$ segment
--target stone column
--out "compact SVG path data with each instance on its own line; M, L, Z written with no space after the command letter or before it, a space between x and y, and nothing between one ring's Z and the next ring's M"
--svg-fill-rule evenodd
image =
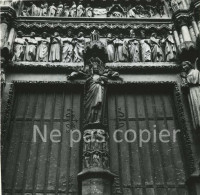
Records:
M182 33L179 34L180 42L181 43L185 42L183 41L183 37Z
M8 32L8 25L4 20L1 24L0 22L0 38L1 36L0 46L1 50L3 48L7 40Z
M7 48L10 50L8 51L12 51L13 47L14 40L16 35L15 29L13 28L12 27L9 33L9 35L7 41Z
M193 17L192 21L192 25L196 36L197 37L199 33L199 30L196 22Z
M180 45L180 40L178 34L178 33L174 28L173 31L174 37L177 47Z
M189 26L189 30L191 38L193 42L196 42L196 36L194 30L192 26Z
M183 39L185 42L190 41L192 41L191 38L188 27L185 25L184 24L181 28L182 36L183 34Z

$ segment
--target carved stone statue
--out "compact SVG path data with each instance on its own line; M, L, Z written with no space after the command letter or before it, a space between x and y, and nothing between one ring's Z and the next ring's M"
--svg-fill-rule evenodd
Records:
M173 37L172 34L169 34L165 40L163 41L164 43L165 51L164 49L165 53L165 58L167 62L171 62L176 60L176 58L177 52L175 42Z
M91 4L88 4L85 10L86 16L87 17L93 17L93 8L89 5Z
M64 8L63 11L64 17L69 17L70 13L70 10L68 5L66 4L64 4Z
M164 60L164 56L161 45L160 46L161 42L160 39L157 39L157 35L156 33L152 33L151 37L150 38L150 42L152 53L152 61L155 62L163 62Z
M127 43L124 39L124 37L122 33L120 33L119 37L115 39L114 43L115 47L115 61L118 62L124 62L128 61L128 48Z
M55 3L52 3L52 4L49 8L48 16L52 17L55 16L57 9L55 6Z
M128 13L127 14L128 17L136 18L136 10L134 6L133 8L129 9Z
M22 32L20 31L18 31L17 35L18 33L18 35L14 42L14 52L13 61L22 61L24 60L25 50L25 46L26 42L25 41L22 37Z
M32 16L39 16L40 14L40 9L38 9L38 7L32 2L31 1L30 14Z
M150 62L151 60L151 50L149 42L146 38L145 33L145 31L143 30L141 30L141 38L140 42L141 48L141 52L142 62Z
M37 40L35 38L35 33L33 32L31 32L30 36L27 40L27 42L25 54L25 60L28 61L35 61L36 59L36 54L37 44Z
M199 70L195 67L194 69L189 61L186 61L182 63L182 66L186 74L186 77L184 78L188 84L189 86L189 99L191 110L191 114L192 112L194 122L197 128L200 129L200 74Z
M74 51L74 62L82 62L83 60L83 53L85 46L85 40L83 32L80 32L78 35L78 37L73 39L75 44Z
M39 43L37 51L36 60L37 61L43 62L47 62L48 60L48 55L49 51L48 53L49 47L49 40L47 38L47 33L45 32L43 32L42 37L40 41L38 41Z
M129 53L129 57L131 62L140 62L140 46L139 39L138 41L135 37L135 34L133 30L130 31L130 35L131 39L128 41Z
M94 163L92 163L94 167L100 167L101 166L100 157L99 153L98 152L94 152L92 159L92 162Z
M24 8L21 13L21 16L30 16L28 7L26 6L24 6Z
M115 49L114 44L115 37L113 38L111 33L110 32L107 36L107 46L108 60L110 62L114 62L115 53Z
M58 32L56 32L55 31L54 36L51 37L50 42L50 46L49 61L52 62L57 62L61 61L61 45L62 47L61 37L60 37Z
M83 17L84 13L84 9L85 10L81 2L79 2L79 5L77 7L77 17Z
M40 16L47 16L48 12L48 3L44 3L44 5L41 5Z
M73 0L72 5L70 9L70 13L71 17L76 17L76 14L77 8L76 4Z
M72 32L70 31L68 31L68 36L63 38L62 39L63 46L62 47L62 62L73 62L73 49L72 36Z
M62 3L60 1L59 4L57 8L56 16L58 17L62 16L63 12L63 7L64 7Z

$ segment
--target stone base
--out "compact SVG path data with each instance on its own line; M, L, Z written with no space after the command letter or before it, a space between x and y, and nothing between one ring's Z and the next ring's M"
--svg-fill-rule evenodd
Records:
M115 175L113 174L108 170L102 169L103 168L94 167L96 168L91 168L85 169L80 173L78 175L79 182L81 182L82 190L82 195L110 195L111 193L111 188L113 180Z

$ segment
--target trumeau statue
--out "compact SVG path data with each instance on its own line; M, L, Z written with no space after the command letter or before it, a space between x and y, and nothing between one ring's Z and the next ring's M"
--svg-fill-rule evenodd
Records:
M107 46L108 60L110 62L114 62L115 53L115 49L114 44L115 37L113 38L111 33L110 32L107 36Z
M152 33L150 38L150 42L152 53L152 61L155 62L163 62L164 60L164 55L162 50L161 43L160 39L157 39L157 35L156 33Z
M115 47L115 61L118 62L124 62L128 61L128 48L127 43L124 39L124 37L122 33L120 33L119 37L115 39L114 43Z
M49 51L48 53L49 47L49 40L47 38L47 33L45 32L43 32L42 37L40 41L38 41L39 43L37 51L36 60L37 61L43 62L47 62L48 60L48 55Z
M128 42L129 53L129 57L131 62L140 62L140 47L139 40L136 39L135 36L134 30L132 30L130 31L130 35L131 39Z
M14 52L13 61L22 61L24 60L25 50L25 45L26 43L22 36L22 32L20 31L18 31L17 35L18 33L18 35L14 42Z
M193 117L194 122L196 127L199 128L200 128L200 74L199 70L195 67L194 69L192 65L189 61L184 61L186 62L182 62L182 66L184 71L185 71L186 75L181 75L183 79L183 82L189 85L189 100L191 108L191 110Z
M25 40L27 41L27 42L25 54L25 60L28 61L35 61L36 57L37 41L35 38L35 33L33 32L31 32L31 34L29 38Z
M67 37L62 38L62 44L63 42L62 51L62 62L73 62L73 47L72 38L73 40L72 36L72 32L70 31L68 31L68 33Z
M78 37L73 39L74 41L75 46L74 49L74 62L83 62L83 53L85 46L85 40L83 32L79 32Z
M150 41L146 39L145 32L146 31L142 30L140 31L141 37L140 43L141 45L141 52L142 62L150 62L151 60L151 50L149 42Z
M51 37L50 42L50 46L49 61L52 62L57 62L61 61L61 47L62 45L61 38L58 32L56 32L55 31L54 36Z

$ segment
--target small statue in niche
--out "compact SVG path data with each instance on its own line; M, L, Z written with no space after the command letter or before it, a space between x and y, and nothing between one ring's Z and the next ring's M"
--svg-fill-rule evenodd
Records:
M41 5L40 16L47 16L48 12L48 3L47 2L43 4L45 5Z
M136 18L136 10L134 6L133 8L129 9L128 13L127 14L128 17Z
M93 162L93 166L98 167L102 166L101 165L100 158L100 156L98 152L94 152L94 153L92 157Z
M107 36L107 40L106 38L107 42L107 46L108 60L110 62L114 62L115 53L115 49L114 44L115 36L114 38L110 32Z
M91 4L87 4L87 6L85 10L86 16L87 17L93 17L93 8L89 5Z
M84 162L84 168L89 168L90 166L90 154L86 154L88 153L84 154L84 160L85 164Z
M57 9L55 6L55 3L52 3L52 4L49 8L48 16L52 17L55 16Z
M76 17L76 14L77 8L76 4L73 0L72 5L70 9L70 13L71 17Z
M79 32L77 39L76 36L73 40L75 45L74 50L74 62L83 62L83 53L85 46L85 40L83 32Z
M107 155L108 154L102 154L102 164L104 169L109 168L109 159Z
M36 61L45 62L49 61L48 60L49 43L49 40L47 38L47 33L45 32L43 32L42 37L40 41L38 41L39 45L38 46L36 58Z
M36 59L36 55L37 43L38 43L36 39L35 38L35 32L31 32L30 37L27 39L26 40L27 42L25 54L25 60L28 61L35 61Z
M77 7L77 17L83 17L84 13L84 9L85 10L82 4L82 2L79 2L79 5Z
M114 43L115 47L115 61L118 62L124 62L128 61L128 47L127 43L124 39L124 37L122 33L120 33L119 37L115 39Z
M142 62L150 62L151 60L151 50L149 42L146 38L145 34L145 30L142 30L140 31L141 37L140 43L141 47L141 52Z
M62 62L73 62L73 47L72 38L73 40L72 35L72 31L68 31L68 33L67 37L62 38L62 44L63 42L62 51Z
M51 37L50 42L50 46L49 61L52 62L57 62L61 61L61 47L62 45L61 38L58 32L56 32L55 31L54 36Z
M164 9L164 2L158 2L156 8L157 6L157 11L161 17L165 14Z
M18 35L14 42L14 52L13 61L22 61L24 60L25 50L26 43L22 36L22 31L18 31L17 34Z
M173 37L172 32L169 32L168 36L162 41L164 44L165 58L167 62L172 62L176 60L177 51L176 48L175 42Z
M68 5L66 4L64 4L64 10L63 11L64 17L69 17L70 13L70 10Z
M132 30L130 31L130 35L131 39L128 42L129 53L129 57L131 62L140 62L140 45L139 40L135 38L135 35L134 30Z
M59 4L57 8L56 16L58 17L62 16L63 12L63 5L60 1Z
M157 34L155 32L151 34L150 41L151 48L152 54L152 61L155 62L163 62L164 60L164 55L162 50L161 43L160 39L157 38Z
M196 59L195 68L193 68L192 64L188 61L182 62L182 66L185 73L181 75L183 79L183 82L189 85L189 99L191 110L193 116L193 120L195 124L196 128L200 130L200 73L198 69L197 68L197 61Z

